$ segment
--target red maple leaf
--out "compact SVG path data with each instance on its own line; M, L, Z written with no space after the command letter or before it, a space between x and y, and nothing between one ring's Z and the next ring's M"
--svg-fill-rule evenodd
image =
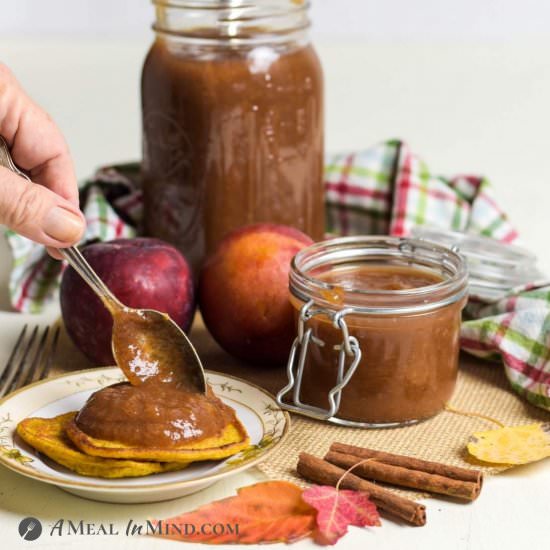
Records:
M376 505L369 500L367 493L351 490L340 490L330 486L314 486L302 492L302 499L317 510L317 516L316 520L317 528L314 534L314 538L317 543L324 545L333 545L346 533L349 525L362 527L367 526L380 526L380 520Z

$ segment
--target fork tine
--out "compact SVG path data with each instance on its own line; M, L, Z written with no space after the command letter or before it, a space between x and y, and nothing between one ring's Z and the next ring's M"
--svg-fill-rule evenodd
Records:
M4 377L3 384L0 388L0 397L2 397L8 393L11 389L15 378L24 366L37 334L39 326L36 326L33 330L26 345L22 347L23 351L20 360L16 361L14 360L10 368L9 372L4 372L3 379Z
M42 367L41 371L38 375L37 380L41 380L47 377L49 373L54 360L61 327L57 326L52 337L48 352L44 354L45 356L42 362Z
M13 365L16 354L20 351L21 347L21 343L26 333L28 326L29 325L25 324L18 337L18 338L6 363L0 374L0 387L3 385L4 379L8 376L9 372Z
M36 347L33 359L24 368L20 369L19 374L12 385L11 392L29 383L32 379L38 367L43 360L43 357L47 347L46 344L50 327L47 325Z

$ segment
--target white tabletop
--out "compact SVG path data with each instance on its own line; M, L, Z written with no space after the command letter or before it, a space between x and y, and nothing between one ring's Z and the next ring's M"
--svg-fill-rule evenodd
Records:
M324 64L327 92L327 146L330 151L361 149L390 136L404 138L426 161L430 167L442 173L471 172L487 174L496 186L497 196L522 235L524 244L539 255L540 265L550 273L548 205L550 201L550 165L547 160L550 92L549 43L516 45L412 44L347 43L342 41L317 45ZM140 158L139 69L148 44L144 41L67 41L0 40L1 60L13 69L31 95L48 110L63 129L73 152L79 177L85 177L99 164ZM353 527L340 546L347 548L379 547L388 550L410 547L485 550L547 547L550 469L545 461L489 478L478 501L465 505L439 499L427 499L428 525L417 529L383 520L383 527L364 531ZM61 518L92 523L114 523L121 533L129 519L140 520L169 517L234 493L236 488L263 479L258 471L250 471L221 482L198 494L165 503L141 505L111 505L84 500L52 487L29 480L0 467L0 538L3 548L33 547L72 548L167 548L177 542L123 536L49 536L50 525ZM5 361L26 316L0 311L0 365ZM39 518L46 532L34 544L20 540L16 526L25 515ZM0 242L0 308L7 309L6 279L10 262L8 249ZM33 319L47 324L56 311ZM315 547L310 541L300 541L295 548Z

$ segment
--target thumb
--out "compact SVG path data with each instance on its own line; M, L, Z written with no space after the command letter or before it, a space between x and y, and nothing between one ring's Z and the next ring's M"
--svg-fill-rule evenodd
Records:
M82 236L85 226L85 221L82 213L72 203L48 189L40 185L28 181L4 167L0 167L0 222L23 236L49 247L61 248L69 246L77 242Z

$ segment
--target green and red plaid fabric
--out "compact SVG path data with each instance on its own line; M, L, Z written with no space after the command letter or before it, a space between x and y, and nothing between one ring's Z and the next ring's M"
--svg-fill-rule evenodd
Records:
M550 411L550 282L529 285L516 289L496 302L484 305L476 304L476 313L479 318L463 322L461 332L461 347L466 351L479 357L497 362L503 362L508 380L515 390L533 404Z
M488 236L504 242L512 242L517 239L517 233L504 213L495 202L489 182L484 178L473 176L459 176L448 178L432 175L426 164L403 143L398 141L389 141L361 152L329 156L325 171L326 200L327 208L327 231L336 234L390 234L396 236L408 236L413 226L424 225Z
M495 201L490 183L483 177L464 175L447 178L432 174L426 164L402 142L393 139L360 152L329 155L325 169L327 233L337 235L360 234L388 234L407 237L414 226L425 225L482 235L510 243L517 239L517 233ZM470 303L466 314L475 317L462 323L462 349L480 357L502 361L512 387L534 404L550 411L550 281L517 289L494 303ZM89 223L83 242L133 236L139 233L142 208L139 164L102 168L81 190L81 206ZM14 257L14 264L10 280L10 290L13 307L18 311L38 312L49 302L56 300L62 265L49 257L43 248L8 230L7 235Z

